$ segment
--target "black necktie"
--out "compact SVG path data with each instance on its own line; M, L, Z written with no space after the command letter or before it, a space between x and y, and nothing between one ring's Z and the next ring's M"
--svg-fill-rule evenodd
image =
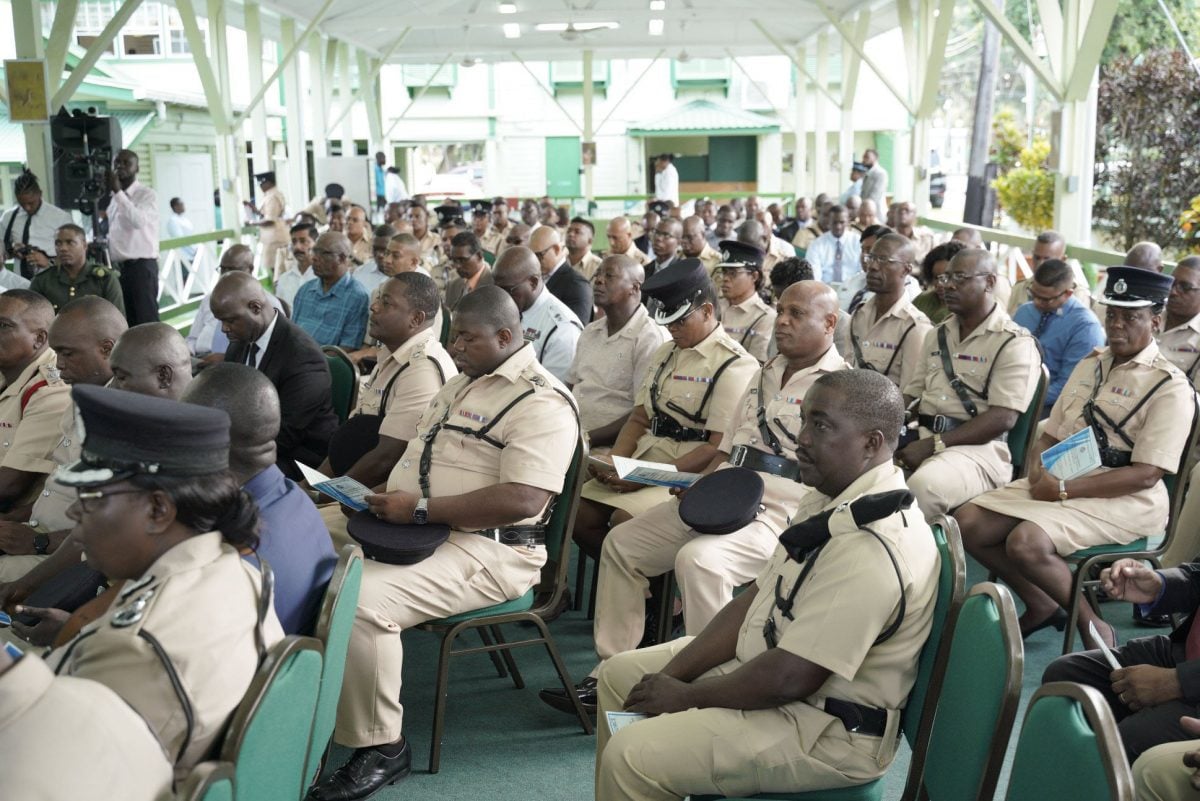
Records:
M246 364L257 369L257 357L259 350L257 343L251 343L246 356Z
M22 238L22 244L27 246L28 245L33 214L27 213L26 220L23 231ZM28 266L26 260L22 258L20 263L22 274L33 271Z
M1054 314L1052 311L1048 313L1043 313L1040 318L1039 324L1034 332L1034 337L1040 337L1045 330Z

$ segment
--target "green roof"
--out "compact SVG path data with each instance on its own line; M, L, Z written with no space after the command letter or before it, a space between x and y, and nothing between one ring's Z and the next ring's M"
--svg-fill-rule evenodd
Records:
M686 136L738 135L773 133L779 132L780 126L771 118L733 106L721 104L707 100L693 100L653 119L631 124L626 132L631 136L656 136L663 135Z

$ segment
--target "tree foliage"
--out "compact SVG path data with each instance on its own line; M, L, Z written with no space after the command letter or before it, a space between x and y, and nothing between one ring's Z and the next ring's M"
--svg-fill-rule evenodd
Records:
M1180 214L1200 192L1200 128L1195 124L1200 115L1200 80L1186 56L1180 51L1153 51L1132 58L1120 56L1103 69L1099 89L1096 139L1094 220L1097 227L1110 231L1119 245L1127 249L1139 240L1149 240L1171 249L1181 246Z
M1177 48L1177 41L1156 0L1120 0L1110 33L1102 57L1102 64L1110 64L1120 57L1133 57L1148 50L1171 49ZM1165 0L1167 6L1189 45L1195 51L1200 44L1200 14L1196 0Z
M1050 152L1049 142L1043 137L1036 137L1031 145L1020 149L1015 165L1003 173L993 182L1000 204L1008 215L1022 227L1035 232L1053 228L1054 200L1054 175L1044 166Z

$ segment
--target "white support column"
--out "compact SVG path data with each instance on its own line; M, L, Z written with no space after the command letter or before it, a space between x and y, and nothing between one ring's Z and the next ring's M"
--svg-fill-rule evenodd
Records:
M286 127L288 193L298 205L308 196L308 176L306 150L301 104L305 101L304 89L300 81L299 59L292 58L288 62L283 74L286 114ZM297 45L295 20L284 16L280 21L282 44L285 51L292 52Z
M843 39L842 48L842 82L841 125L839 133L839 182L849 182L850 168L855 159L854 135L855 131L854 106L861 62L859 54L864 48L869 28L870 10L865 8L858 16L853 29L854 41Z
M247 45L248 74L251 92L256 92L261 88L264 77L263 68L263 49L260 4L254 0L247 0L244 8ZM254 171L259 172L272 169L272 160L268 138L266 112L264 105L260 103L251 110L251 136Z
M223 218L227 226L241 234L241 216L240 212L245 184L243 162L239 154L240 124L232 128L218 129L216 138L219 187L223 209L239 210L239 213L226 214ZM222 0L207 0L208 33L211 49L211 70L217 91L217 101L220 106L220 114L216 116L229 120L233 119L231 99L228 51L226 7ZM202 41L197 35L197 46Z
M369 153L373 155L377 151L382 150L383 138L381 111L376 96L375 87L378 71L375 63L365 51L357 50L357 63L360 86L359 95L363 103L368 124L369 136Z
M339 94L339 101L343 104L353 104L352 48L347 42L339 42L340 81ZM341 151L343 157L355 155L355 147L352 114L348 114L342 119L341 130Z
M44 57L40 3L35 0L12 0L12 14L17 58L32 59ZM57 200L53 195L53 173L51 157L50 128L47 120L47 124L29 123L22 124L25 143L25 160L27 167L38 176L46 196L52 203ZM57 85L57 78L47 86L47 96L51 95L53 87ZM55 113L57 107L51 106L51 114Z
M828 192L837 188L829 186L828 127L829 118L833 115L833 110L823 97L824 92L815 96L813 171L814 193ZM816 82L819 87L828 91L828 35L822 31L817 38Z
M308 101L311 117L313 150L315 159L329 156L326 116L326 105L330 97L326 80L326 70L329 65L326 59L326 45L318 31L310 33L308 45L310 72L310 93Z
M61 81L68 51L73 41L73 34L78 7L78 0L58 0L50 35L46 48L47 73L50 86L56 88Z
M793 163L795 194L798 197L807 195L811 197L814 191L813 171L808 168L808 102L807 71L797 68L795 80L795 121L794 125L795 137ZM799 47L795 59L800 65L806 62L806 48Z
M593 111L594 91L593 68L593 60L594 52L590 49L584 49L583 54L583 121L582 142L594 142ZM594 197L594 165L590 162L583 165L583 191L585 199L585 214L590 213L590 206Z

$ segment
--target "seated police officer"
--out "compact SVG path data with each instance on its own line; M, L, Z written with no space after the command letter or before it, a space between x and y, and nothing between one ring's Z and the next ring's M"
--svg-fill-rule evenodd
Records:
M916 678L917 658L930 630L937 591L938 555L931 533L891 459L904 414L900 391L880 373L843 369L821 376L807 392L796 450L800 479L809 487L776 551L753 585L726 606L698 636L615 656L600 669L596 788L597 799L679 799L699 793L741 797L763 792L792 792L860 785L884 774L898 745L899 713ZM608 735L605 712L620 709L652 715Z
M734 409L758 367L758 363L724 331L716 317L717 294L702 263L696 259L683 259L648 278L641 290L651 301L653 319L668 330L671 340L660 346L651 360L647 377L635 396L635 406L612 447L611 455L672 464L682 472L701 472L714 458ZM601 544L610 526L623 522L669 499L669 490L622 481L615 473L588 466L593 479L584 485L575 523L574 538L584 552L598 559Z
M403 656L400 632L427 620L474 610L520 597L536 584L545 559L544 528L553 499L560 491L581 431L569 393L537 360L532 346L522 338L519 311L510 296L499 287L479 287L461 300L454 314L451 349L460 372L433 398L387 483L388 492L367 496L370 512L359 512L348 528L372 559L365 563L360 597L350 638L345 679L338 707L334 741L355 749L348 761L312 790L309 797L318 801L362 799L411 772L411 751L403 735L403 708L400 702ZM418 542L416 553L397 544Z
M707 493L716 508L699 510L699 519L692 518L678 499L668 500L614 528L604 542L600 561L594 632L597 652L602 660L636 647L643 634L643 598L649 578L673 570L681 591L687 632L698 635L732 598L735 588L752 581L766 563L791 514L807 490L797 483L798 466L793 457L805 393L820 376L849 367L832 345L838 314L837 295L829 286L812 280L790 285L780 299L774 335L780 353L759 370L733 414L719 451L703 472L730 475L724 468L743 467L760 475L747 517L723 523L723 514L738 507L732 491L715 491L699 485L684 493L691 504L704 501L696 495ZM560 688L542 690L543 701L560 710L574 714L573 706ZM595 706L595 671L576 688L584 707Z
M57 482L77 489L77 500L70 510L89 565L114 581L124 581L105 612L45 658L56 674L92 679L111 688L143 718L176 768L183 771L207 757L218 742L231 715L243 698L267 648L284 635L270 604L262 601L270 586L260 588L260 572L241 558L238 549L255 547L259 520L255 504L229 471L230 420L223 411L101 387L78 385L70 390L85 431L81 461L55 472ZM53 610L17 608L51 622L65 620Z

